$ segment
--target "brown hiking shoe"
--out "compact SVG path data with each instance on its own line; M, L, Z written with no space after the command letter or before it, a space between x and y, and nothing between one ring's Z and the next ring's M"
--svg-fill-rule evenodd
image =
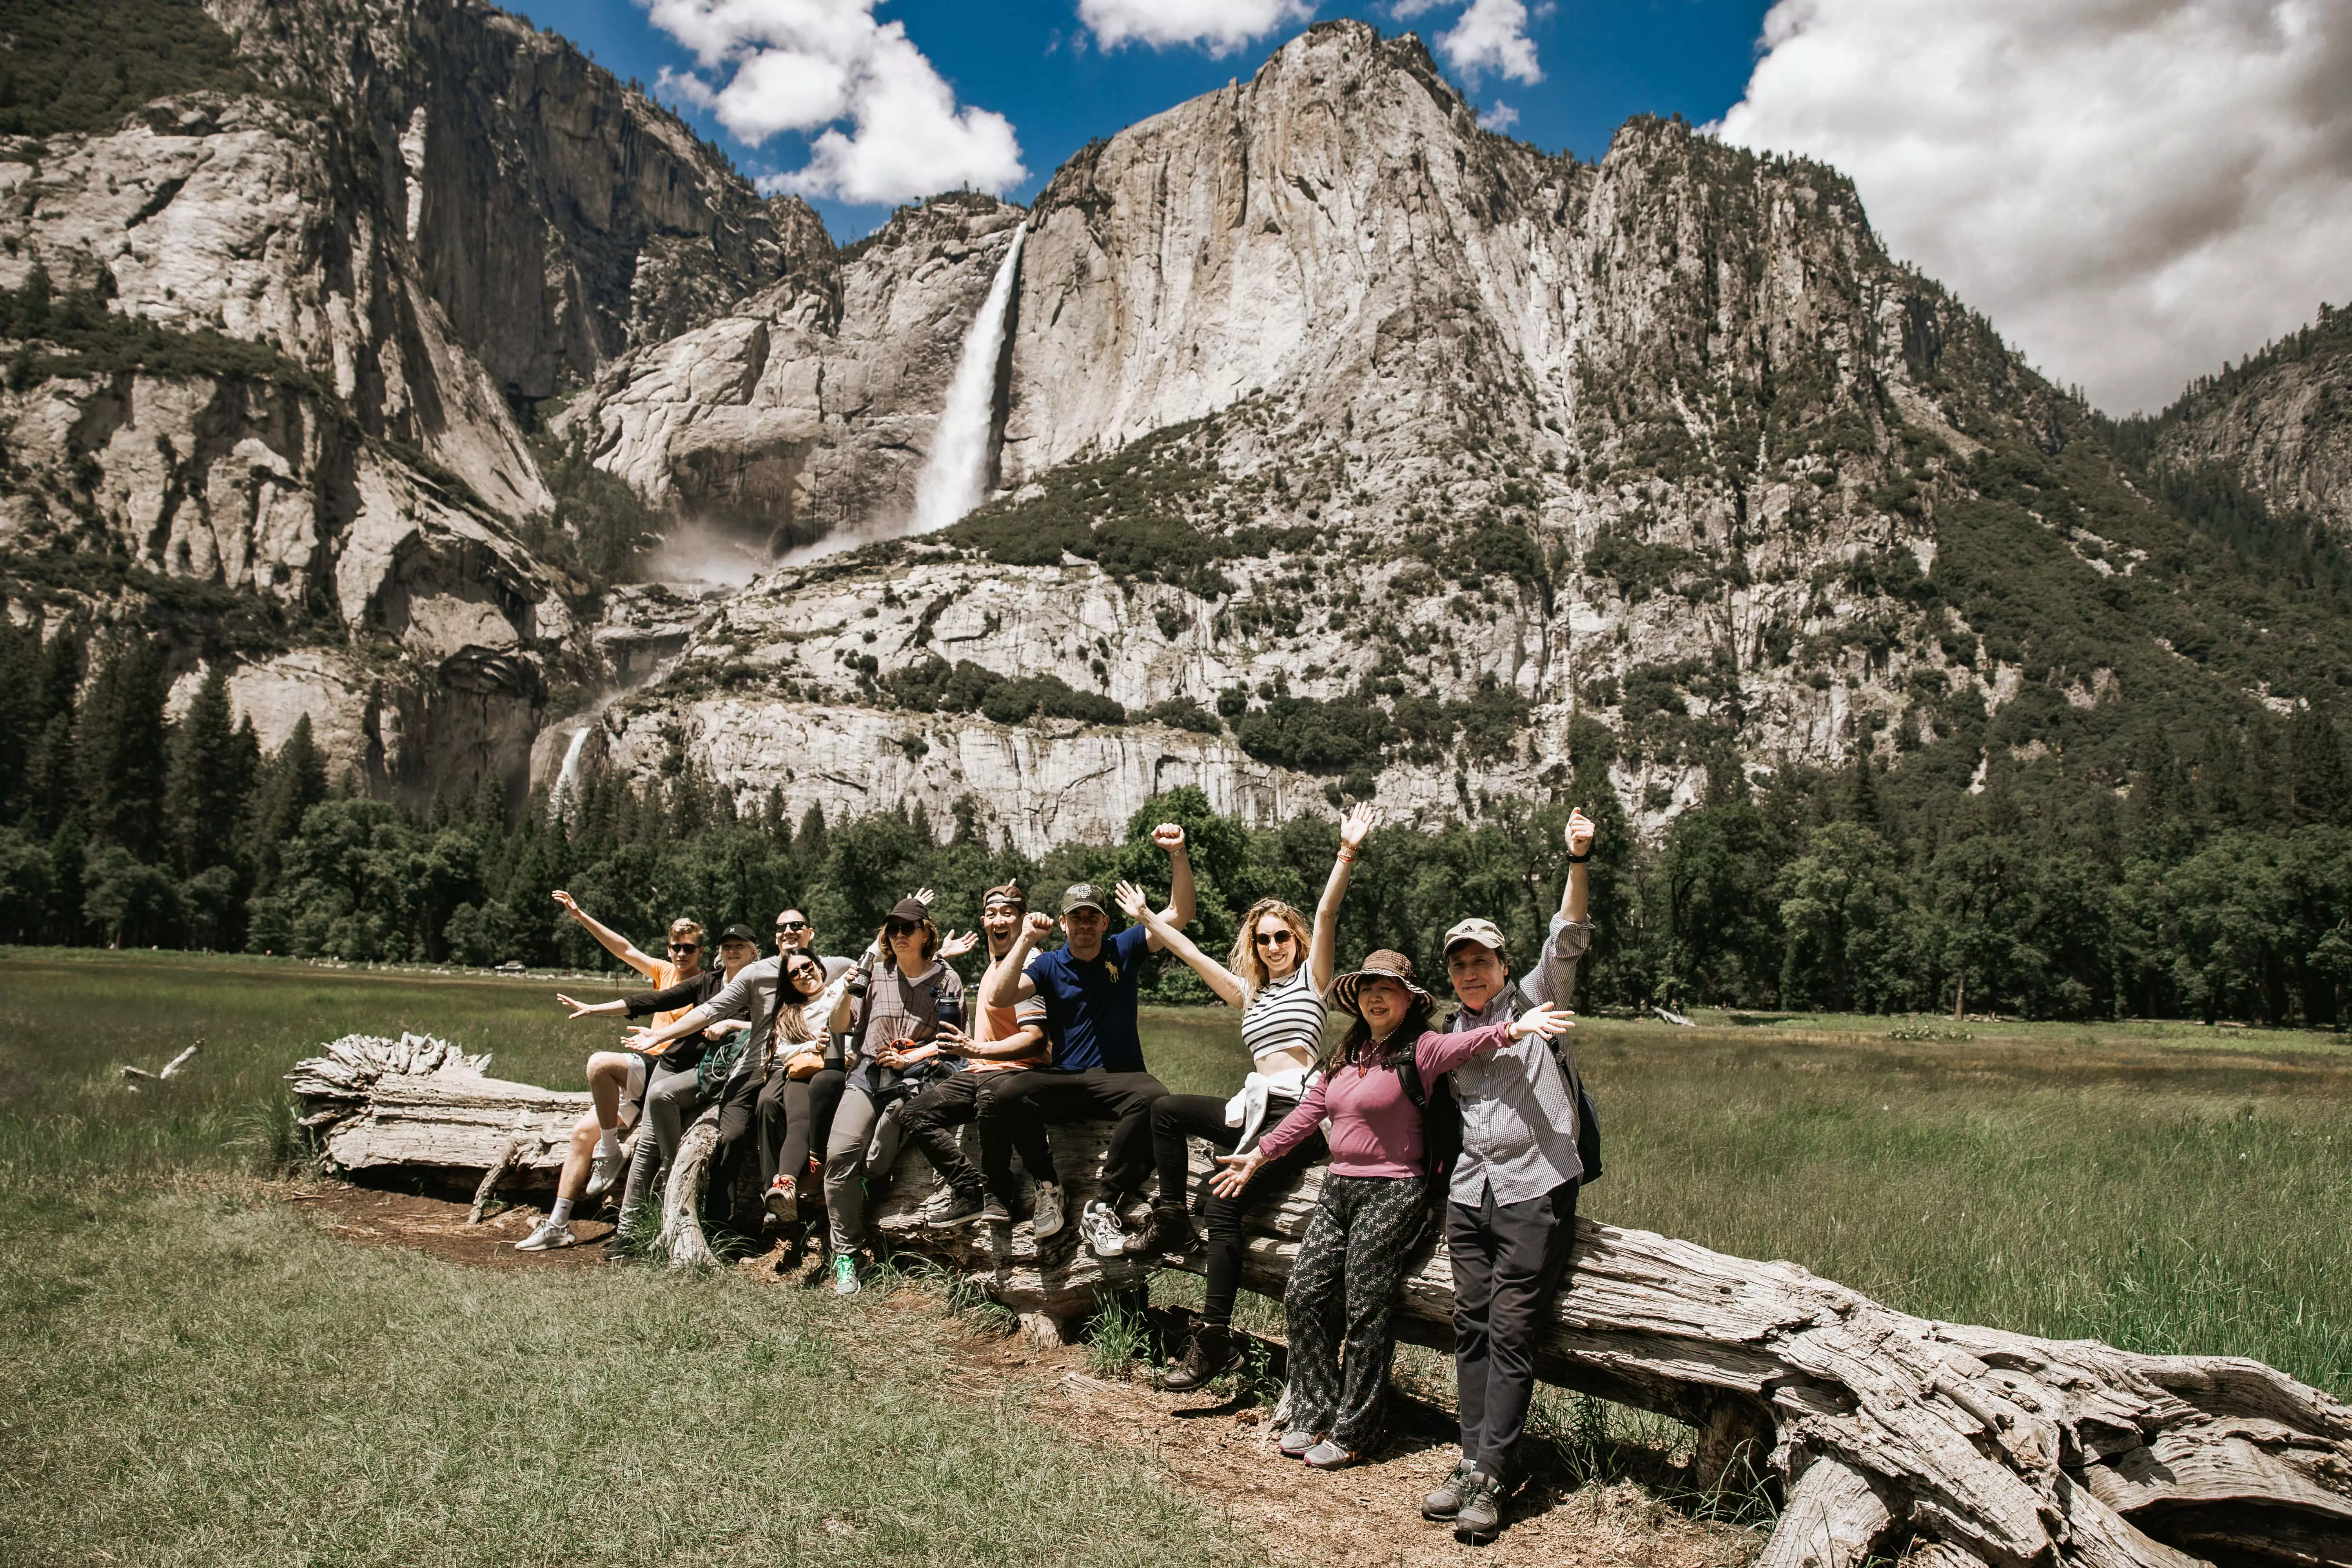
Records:
M1203 1323L1197 1328L1180 1363L1169 1373L1163 1386L1170 1391L1183 1392L1202 1387L1218 1376L1239 1366L1243 1359L1228 1327Z

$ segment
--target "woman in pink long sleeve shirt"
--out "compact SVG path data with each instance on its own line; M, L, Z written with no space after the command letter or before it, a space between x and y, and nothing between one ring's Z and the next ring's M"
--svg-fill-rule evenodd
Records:
M1411 961L1383 950L1333 983L1328 1001L1359 1019L1343 1042L1329 1052L1304 1100L1248 1154L1223 1157L1215 1189L1234 1197L1262 1165L1284 1154L1329 1120L1330 1168L1289 1278L1284 1304L1290 1352L1289 1424L1281 1450L1326 1470L1356 1463L1379 1436L1381 1396L1394 1346L1391 1321L1394 1295L1427 1215L1426 1134L1421 1110L1406 1096L1400 1067L1406 1047L1424 1085L1474 1056L1530 1034L1553 1035L1569 1026L1568 1017L1543 1005L1506 1022L1455 1035L1428 1029L1433 999L1415 983Z

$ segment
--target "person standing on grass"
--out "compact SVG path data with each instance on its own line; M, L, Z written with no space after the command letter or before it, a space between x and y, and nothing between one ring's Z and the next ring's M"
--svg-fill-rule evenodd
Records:
M1269 1117L1278 1122L1299 1101L1322 1047L1326 1011L1322 998L1335 971L1336 921L1354 863L1374 819L1370 807L1357 806L1340 824L1339 846L1311 928L1297 910L1277 899L1260 900L1244 916L1227 964L1220 964L1150 910L1139 889L1122 882L1117 895L1122 911L1142 923L1228 1005L1243 1009L1240 1029L1253 1066L1239 1093L1231 1098L1170 1094L1152 1106L1151 1123L1160 1188L1149 1230L1128 1243L1130 1256L1183 1256L1198 1246L1188 1214L1190 1140L1198 1136L1219 1153L1249 1146ZM1205 1293L1200 1324L1164 1386L1178 1393L1196 1388L1240 1363L1230 1329L1244 1247L1242 1220L1255 1202L1328 1151L1318 1131L1291 1149L1253 1192L1233 1198L1212 1193L1204 1210L1208 1232Z
M569 1247L576 1242L567 1222L576 1203L601 1197L624 1171L620 1132L637 1119L646 1091L652 1056L640 1051L594 1052L587 1063L586 1075L593 1103L574 1126L558 1183L558 1196L546 1219L516 1247L532 1252ZM655 959L582 910L569 891L557 889L552 899L614 955L645 976L658 990L699 974L704 931L698 922L683 916L670 923L667 961Z
M992 1201L980 1174L963 1154L954 1130L977 1120L980 1090L993 1074L1045 1067L1051 1058L1045 1038L1046 1010L1042 998L1034 997L1013 1008L982 1007L970 1035L944 1025L935 1039L941 1053L962 1060L963 1069L936 1077L907 1104L902 1116L904 1136L920 1148L940 1178L941 1189L918 1214L930 1228L949 1228L979 1220L1009 1224L1009 1210ZM1026 895L1016 883L989 889L982 900L982 929L990 960L980 988L984 996L995 968L1008 959L1027 910ZM982 1137L1005 1138L1004 1123L999 1118L982 1127ZM1009 1163L1009 1147L998 1158Z
M724 928L719 938L719 970L704 972L668 987L594 1005L581 1004L559 993L558 1000L572 1007L573 1018L622 1013L632 1019L651 1016L658 1022L668 1021L712 997L759 955L755 938L750 927L738 923ZM709 1043L748 1026L745 1020L729 1017L674 1044L650 1062L644 1098L648 1100L676 1079L695 1075ZM629 1163L620 1199L615 1240L630 1240L635 1215L661 1163L657 1139L640 1136Z
M1384 1387L1394 1349L1393 1300L1427 1220L1429 1141L1423 1117L1424 1087L1465 1062L1522 1040L1558 1034L1569 1021L1546 1005L1465 1032L1441 1033L1427 1028L1434 999L1418 985L1410 959L1382 949L1331 985L1328 1001L1358 1020L1340 1043L1328 1050L1302 1101L1252 1152L1219 1157L1224 1169L1212 1184L1222 1196L1238 1197L1259 1171L1288 1155L1328 1119L1331 1163L1291 1270L1284 1300L1290 1358L1287 1426L1280 1451L1325 1470L1358 1464L1380 1438Z
M1565 1040L1529 1038L1465 1061L1452 1072L1462 1119L1462 1147L1450 1173L1445 1224L1453 1285L1461 1453L1452 1476L1423 1501L1424 1517L1453 1521L1458 1542L1483 1544L1501 1530L1503 1501L1520 1477L1518 1450L1533 1391L1535 1340L1569 1261L1582 1166L1578 1151L1577 1096ZM1500 930L1487 919L1465 919L1446 932L1443 952L1460 1007L1447 1027L1456 1034L1475 1032L1535 1003L1566 1009L1573 996L1578 966L1591 940L1588 871L1595 825L1579 809L1571 813L1565 832L1570 868L1562 900L1534 967L1515 985Z
M1064 947L1030 955L1055 923L1041 911L1029 912L1007 958L990 971L983 1005L1013 1008L1033 998L1044 999L1052 1058L1046 1068L996 1075L982 1089L979 1105L986 1184L1010 1216L1018 1195L1007 1151L1015 1151L1038 1185L1032 1235L1041 1243L1060 1231L1064 1218L1061 1188L1044 1122L1103 1120L1115 1123L1097 1192L1081 1215L1080 1230L1098 1258L1123 1257L1128 1236L1119 1212L1142 1193L1153 1169L1149 1112L1167 1089L1145 1068L1138 1026L1139 975L1146 952L1161 949L1161 939L1139 925L1109 936L1104 896L1094 885L1079 882L1066 890L1060 901ZM1194 887L1183 828L1163 822L1150 835L1171 861L1171 896L1163 924L1181 931L1194 914ZM1003 1137L989 1123L1002 1118Z
M942 939L923 901L911 896L894 906L877 937L874 952L853 973L835 1005L829 1027L853 1037L847 1083L825 1148L824 1189L833 1244L835 1294L856 1294L871 1245L865 1216L866 1181L870 1170L879 1178L894 1163L901 1125L897 1109L938 1074L955 1070L956 1059L941 1054L938 1037L962 1024L964 983L946 961L971 947L970 938Z

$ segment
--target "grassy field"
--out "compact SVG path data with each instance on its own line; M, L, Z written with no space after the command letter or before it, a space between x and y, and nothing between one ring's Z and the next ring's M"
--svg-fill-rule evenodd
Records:
M314 1043L349 1030L431 1032L492 1053L501 1076L571 1084L583 1054L614 1033L565 1023L548 980L334 971L270 961L15 951L0 977L0 1561L439 1564L696 1560L1115 1563L1233 1556L1236 1544L1114 1456L1061 1453L1017 1408L941 1398L942 1362L928 1346L827 1298L625 1269L495 1279L418 1256L360 1250L320 1237L256 1179L269 1156L278 1075ZM2352 1343L2336 1285L2352 1241L2352 1053L2337 1037L2158 1025L2042 1026L1864 1018L1702 1016L1698 1029L1591 1018L1577 1040L1607 1131L1608 1171L1584 1212L1750 1257L1790 1258L1913 1311L2153 1350L2248 1353L2352 1395ZM1172 1089L1223 1092L1244 1067L1229 1013L1151 1015L1146 1047ZM115 1064L159 1065L199 1037L207 1047L185 1079L128 1095Z

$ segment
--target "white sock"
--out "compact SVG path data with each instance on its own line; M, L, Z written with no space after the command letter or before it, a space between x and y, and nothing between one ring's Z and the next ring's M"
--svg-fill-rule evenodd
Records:
M614 1127L602 1127L595 1149L596 1154L604 1156L616 1156L620 1151L617 1129Z
M562 1225L567 1223L574 1201L568 1197L559 1197L550 1212L549 1220L550 1225Z

